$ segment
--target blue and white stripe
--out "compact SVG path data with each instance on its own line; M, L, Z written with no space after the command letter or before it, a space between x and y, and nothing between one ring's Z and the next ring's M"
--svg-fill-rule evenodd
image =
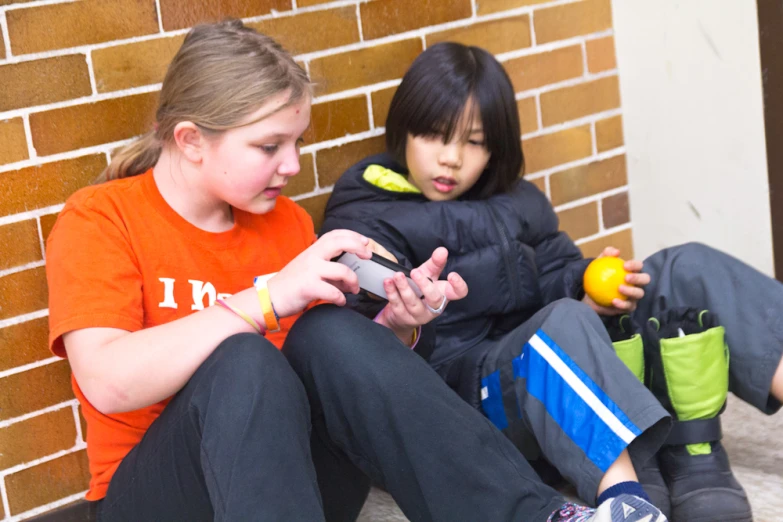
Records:
M642 432L589 376L540 328L524 347L521 355L512 361L515 378L526 378L527 393L539 400L560 428L587 456L601 471L606 471L630 442ZM481 395L483 409L492 422L501 430L508 424L503 408L498 371L482 380Z

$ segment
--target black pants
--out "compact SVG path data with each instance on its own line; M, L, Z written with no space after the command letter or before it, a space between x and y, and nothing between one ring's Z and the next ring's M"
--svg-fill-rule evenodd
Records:
M388 490L411 521L543 521L564 502L556 492L543 484L517 450L485 417L458 398L421 358L402 345L390 331L351 311L320 305L300 318L290 332L282 354L262 337L246 334L230 337L206 360L118 467L99 510L100 521L306 521L346 521L356 519L373 481Z

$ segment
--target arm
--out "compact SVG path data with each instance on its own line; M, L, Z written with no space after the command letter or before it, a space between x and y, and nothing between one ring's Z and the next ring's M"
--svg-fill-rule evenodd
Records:
M239 317L219 307L212 307L166 324L143 329L141 276L130 244L121 227L102 216L79 217L75 210L64 211L50 238L47 250L47 274L49 278L53 344L61 337L76 379L88 400L103 414L134 410L160 401L176 393L220 343L231 334L256 331ZM328 261L339 253L349 251L367 259L370 254L366 238L348 231L338 231L323 237L286 265L268 284L271 297L280 316L284 317L296 314L312 301L319 299L341 305L345 303L345 294L358 291L356 276L347 267ZM227 302L259 320L262 315L255 289L249 288L228 298ZM78 293L80 300L71 298Z
M182 388L203 362L225 338L237 333L255 331L240 318L219 307L211 307L170 323L133 332L114 328L87 328L65 333L63 340L72 370L83 393L96 409L105 414L129 411L153 404L173 395ZM249 289L230 297L231 303L245 311L258 306L254 289Z
M545 304L567 297L579 300L584 296L583 283L583 274L591 259L584 259L579 249L564 232L558 232L546 238L535 247L536 264L539 271L539 283Z
M538 207L536 229L537 233L532 244L535 252L535 261L538 272L539 284L545 305L564 297L581 300L584 295L583 284L583 274L591 259L584 259L580 250L565 232L559 231L559 220L549 200L536 188L531 185L530 188L535 196L531 202L533 207Z

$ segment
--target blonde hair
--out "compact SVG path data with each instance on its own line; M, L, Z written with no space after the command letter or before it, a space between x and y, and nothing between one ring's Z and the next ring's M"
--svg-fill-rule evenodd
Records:
M194 26L169 66L162 85L155 128L115 154L111 163L97 179L95 183L138 175L150 169L157 163L164 145L173 141L174 126L183 121L193 122L204 134L211 136L247 124L244 120L272 97L285 92L290 93L288 103L278 108L276 112L311 95L311 84L305 72L276 41L251 29L238 20L228 20L219 23Z

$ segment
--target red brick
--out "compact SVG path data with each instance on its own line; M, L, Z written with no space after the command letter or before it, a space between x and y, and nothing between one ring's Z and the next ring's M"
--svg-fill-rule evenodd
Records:
M620 115L613 117L597 121L595 125L596 127L596 140L598 153L609 150L622 146L624 142L622 122L622 118Z
M32 219L3 226L0 226L0 270L6 269L41 260L42 256L40 241L38 234L38 226L36 220Z
M284 196L291 197L313 191L315 188L315 176L313 164L313 154L307 154L300 157L300 172L295 176L288 179L287 185L283 191Z
M269 13L273 10L280 11L290 10L292 5L290 0L189 0L185 2L178 0L160 0L160 6L163 28L167 31L189 27L198 23L219 21L226 18L245 18L257 16Z
M448 30L426 35L427 48L437 43L447 41L457 42L470 46L478 46L494 54L530 47L532 43L530 31L530 20L528 15L524 15L496 20Z
M48 155L121 140L142 134L152 128L158 103L158 91L58 109L32 114L29 118L34 147L40 155Z
M68 160L48 163L0 174L0 216L8 215L49 206L61 203L75 191L87 185L96 178L106 166L106 160L104 154L96 154Z
M315 89L318 94L324 94L333 93L390 80L401 78L417 55L422 51L422 43L420 39L415 38L328 56L316 59L310 62L310 73L315 84Z
M539 129L538 118L535 97L528 97L517 101L517 105L522 133L529 133Z
M82 439L86 442L87 432L87 424L86 420L83 415L82 411L82 407L79 403L78 410L79 420L81 428L82 435Z
M34 417L25 421L13 424L0 430L0 447L4 448L0 456L0 469L5 469L41 458L54 453L72 448L76 442L76 431L74 415L72 407L66 407L59 410Z
M99 43L155 33L158 28L155 0L82 0L84 1L61 3L6 11L9 35L13 54L18 55Z
M536 39L538 44L546 43L591 33L607 30L612 28L611 0L584 0L535 11L534 18Z
M311 115L311 124L304 137L306 143L310 144L342 137L348 134L354 134L369 130L369 116L367 110L367 101L365 96L336 100L329 102L313 105Z
M262 33L271 36L283 45L286 50L293 54L301 54L348 45L359 41L359 33L356 7L352 5L339 8L264 20L259 22L247 24Z
M297 203L305 209L309 213L313 220L316 233L319 230L323 222L325 208L330 195L331 194L323 194L296 201Z
M341 175L350 167L359 161L371 155L385 151L385 135L382 135L328 149L321 150L317 152L316 157L318 174L319 186L324 187L334 185Z
M10 274L0 278L0 319L5 319L47 308L48 292L44 266Z
M532 173L589 156L592 152L592 139L589 126L582 126L523 140L523 147L526 164L526 173Z
M588 258L597 257L607 246L612 246L620 250L622 257L626 259L632 259L634 255L632 233L630 229L626 229L619 232L584 243L579 246L584 256Z
M567 233L571 239L575 240L597 234L600 230L598 218L598 209L596 201L583 205L558 212L558 217L560 221L560 229Z
M0 420L18 417L30 413L70 400L74 398L70 382L70 368L66 360L62 360L19 373L13 374L0 379Z
M362 25L364 38L369 40L416 29L423 27L436 25L470 17L472 13L471 0L375 0L368 3L360 3Z
M604 227L611 228L622 225L630 221L630 214L628 192L624 192L602 199L602 212Z
M175 37L160 38L99 49L92 51L92 59L96 82L97 92L107 92L139 86L154 84L162 82L169 64L184 41L184 34Z
M7 476L5 480L11 514L15 515L86 490L88 487L90 476L86 451L82 450L23 470Z
M581 46L573 46L525 56L507 61L504 65L517 92L524 91L582 76L584 72L582 51Z
M375 127L385 127L386 120L388 115L388 110L397 87L393 87L384 89L371 93L371 99L373 111L373 118Z
M551 198L554 206L623 186L627 184L626 159L624 155L583 165L553 174L550 178Z
M51 353L48 348L48 318L44 317L2 328L0 330L0 372L52 357Z
M600 72L617 68L614 40L615 39L610 36L587 41L586 46L588 66L588 70L592 73Z
M620 107L620 97L618 76L612 76L551 91L541 94L541 104L542 118L544 126L549 126Z
M514 9L520 7L538 4L550 1L552 0L477 0L477 13L481 15L503 11Z
M12 119L0 121L0 143L3 145L0 148L0 164L12 163L25 160L29 157L23 121L20 117Z
M0 83L3 87L0 91L0 112L87 96L92 94L85 55L76 54L0 66Z
M56 221L58 214L49 214L47 215L40 216L40 220L41 232L44 242L47 240L50 233Z

